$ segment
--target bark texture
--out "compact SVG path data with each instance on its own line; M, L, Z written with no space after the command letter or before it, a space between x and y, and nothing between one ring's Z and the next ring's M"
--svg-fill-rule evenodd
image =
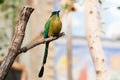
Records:
M23 40L24 38L26 26L30 16L34 9L30 7L27 6L23 8L20 13L18 20L16 24L15 32L13 38L9 49L8 54L4 59L0 66L0 80L4 80L5 78L5 77L10 69L14 61L18 54L17 53L17 52L20 48Z
M100 22L98 18L98 9L97 11L98 4L98 0L86 0L86 31L88 43L90 50L92 58L96 72L97 79L95 80L109 80L108 77L109 79L107 72L106 62L104 53L102 47L101 43L100 38L101 33L99 27L99 22Z

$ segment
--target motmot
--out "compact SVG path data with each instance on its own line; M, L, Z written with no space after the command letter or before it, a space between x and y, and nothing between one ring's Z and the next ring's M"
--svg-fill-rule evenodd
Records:
M44 31L43 36L45 40L47 38L52 36L54 37L59 35L58 34L60 33L62 27L62 23L60 19L59 14L60 11L56 11L52 12L52 13L50 17L45 24L44 29ZM42 66L39 73L39 77L42 77L44 72L44 66L46 62L48 54L49 43L51 42L46 42L45 45L44 55L43 59Z

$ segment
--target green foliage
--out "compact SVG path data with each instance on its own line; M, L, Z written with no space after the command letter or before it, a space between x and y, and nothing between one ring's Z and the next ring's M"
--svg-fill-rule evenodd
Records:
M6 56L5 55L6 52L4 51L7 51L9 44L11 40L11 38L13 34L16 21L17 16L20 9L21 4L22 4L21 0L0 0L0 5L1 3L0 8L0 15L2 15L2 16L1 20L5 20L4 21L3 25L4 23L3 27L0 22L0 57ZM10 23L7 23L8 22Z
M9 46L10 40L9 33L7 33L7 29L10 29L7 27L1 27L0 30L0 58L5 56L5 54L8 48L8 44Z
M10 0L9 2L9 0L5 2L4 5L1 6L1 9L3 13L4 13L6 18L11 18L9 19L14 18L12 19L16 18L16 17L18 13L19 7L20 9L21 1L19 0Z
M76 2L80 1L78 0L72 0L70 1Z
M3 27L1 28L0 29L0 41L3 42L4 42L5 39L8 39L8 37L5 31L5 28Z
M116 8L120 10L120 6L119 6Z
M100 0L98 0L99 4L102 4L102 1Z
M0 4L3 4L5 0L0 0Z

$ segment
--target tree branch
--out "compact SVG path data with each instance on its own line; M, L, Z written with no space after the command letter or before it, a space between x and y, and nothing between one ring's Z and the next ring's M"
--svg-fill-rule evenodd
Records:
M19 55L15 53L20 49L20 48L24 38L26 26L30 16L34 9L30 7L24 7L21 11L17 22L15 30L15 34L14 34L12 42L9 49L8 54L4 59L0 66L0 80L5 80L5 77L10 69L10 68L12 65L15 59L15 58Z
M44 43L53 41L59 38L60 37L64 36L65 35L63 31L62 33L61 33L57 36L56 37L52 37L45 39L42 40L34 43L35 44L32 44L29 46L22 47L19 51L18 49L17 55L18 54L25 52L26 52L31 49L41 44L45 44Z

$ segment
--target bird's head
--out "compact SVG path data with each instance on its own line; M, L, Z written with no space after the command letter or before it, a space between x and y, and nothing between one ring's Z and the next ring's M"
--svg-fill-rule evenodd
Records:
M59 14L60 10L52 12L51 17L54 15L58 15L59 17Z

